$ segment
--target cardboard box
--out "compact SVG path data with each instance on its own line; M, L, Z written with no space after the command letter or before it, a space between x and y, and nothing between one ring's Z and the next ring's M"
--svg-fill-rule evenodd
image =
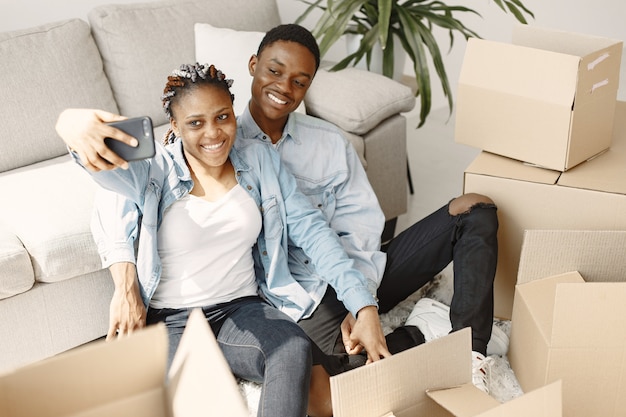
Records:
M518 284L516 288L509 354L510 363L523 390L531 390L557 380L562 380L564 415L575 417L599 416L608 417L625 415L626 411L626 301L626 282L609 282L613 278L623 281L626 275L605 278L605 282L588 282L587 277L575 271L549 276L551 272L581 266L591 271L596 270L595 279L603 279L597 276L597 270L609 270L617 261L617 269L624 272L624 254L626 250L626 232L605 231L527 231L524 243ZM535 272L545 268L546 273L542 278ZM621 247L607 249L621 239ZM584 258L575 255L583 253Z
M473 192L489 195L498 206L499 230L498 235L499 245L498 264L495 283L495 316L511 319L512 306L524 229L551 229L626 230L626 102L617 102L613 146L605 153L566 172L561 172L534 167L515 160L485 152L481 153L466 169L464 177L464 192Z
M622 41L538 28L519 24L514 30L511 44L472 38L468 42L459 79L456 106L455 141L487 151L559 171L565 171L610 147L615 104L618 88L622 49Z
M191 315L169 374L169 383L166 384L167 336L164 325L151 326L128 337L111 342L97 342L0 376L0 415L4 417L31 417L35 416L58 417L109 417L113 416L154 417L227 416L248 417L247 407L230 370L201 311L194 311Z
M380 361L330 378L334 416L339 417L447 417L453 416L476 417L516 416L527 415L549 417L562 416L560 384L556 383L503 404L473 386L471 371L471 330L467 328L400 353Z

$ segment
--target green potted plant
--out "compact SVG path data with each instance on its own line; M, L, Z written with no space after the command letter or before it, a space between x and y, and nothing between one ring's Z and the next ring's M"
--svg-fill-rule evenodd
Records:
M453 106L453 98L439 46L433 33L433 28L439 27L449 31L450 49L453 45L455 33L459 33L466 39L480 36L467 27L456 17L455 13L472 13L480 16L478 12L465 6L449 5L439 0L299 0L309 5L295 22L300 23L315 9L320 9L324 12L311 32L318 40L322 57L342 35L349 34L362 35L358 49L333 66L330 70L340 70L365 58L369 69L374 48L382 48L382 74L391 78L394 72L394 38L398 39L408 57L412 60L417 88L416 95L420 97L420 121L418 127L423 125L431 109L431 82L428 59L429 54L452 113ZM519 0L492 0L504 12L509 12L521 23L527 24L524 14L534 17L533 13Z

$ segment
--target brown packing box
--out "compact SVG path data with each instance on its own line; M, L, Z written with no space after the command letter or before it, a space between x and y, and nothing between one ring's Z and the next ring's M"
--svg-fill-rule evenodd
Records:
M560 171L565 171L610 147L615 102L617 95L623 41L519 25L513 31L512 44L471 38L467 45L458 85L455 128L455 141L486 151Z
M561 390L558 382L503 404L474 387L471 381L471 330L467 328L400 353L380 361L330 378L334 417L485 417L530 415L544 417L561 417ZM531 414L522 414L526 410Z
M562 380L564 415L575 417L626 416L626 282L613 282L626 280L626 231L588 231L528 230L525 235L515 296L509 354L510 363L523 389L531 390L557 380ZM603 277L603 271L611 272ZM576 269L587 271L580 273Z
M564 173L530 166L519 161L485 152L481 153L466 169L464 177L464 192L473 192L489 195L498 205L499 230L498 234L499 251L495 285L495 316L510 319L524 229L553 229L626 230L626 102L617 102L613 141L611 148L603 154Z
M169 374L170 383L166 384L167 333L163 325L151 326L126 338L110 342L99 341L63 354L0 376L0 416L5 417L109 417L113 416L154 417L229 416L248 417L247 407L227 364L201 311L194 311L191 315Z

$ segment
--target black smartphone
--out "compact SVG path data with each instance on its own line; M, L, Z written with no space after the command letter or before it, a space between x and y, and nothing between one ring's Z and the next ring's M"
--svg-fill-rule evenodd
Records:
M109 138L104 139L106 145L120 157L127 161L139 160L149 158L155 156L155 148L153 126L150 117L145 116L128 119L116 122L106 123L129 134L137 139L139 143L137 147L132 147L115 139Z

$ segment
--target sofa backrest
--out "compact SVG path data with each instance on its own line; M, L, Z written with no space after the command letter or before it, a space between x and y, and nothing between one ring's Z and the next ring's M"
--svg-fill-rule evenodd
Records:
M182 64L195 62L194 23L203 23L240 30L265 31L280 23L280 18L275 0L165 0L154 2L120 5L106 5L95 8L88 15L93 34L103 59L105 71L110 81L116 101L122 114L130 117L146 115L151 117L156 126L167 122L161 107L160 97L168 75Z
M88 24L77 18L24 30L0 33L0 78L1 82L0 107L1 118L4 122L0 131L0 172L6 171L59 156L67 152L64 144L55 131L54 126L61 111L69 107L99 108L114 112L118 111L109 83L103 71L102 62Z

